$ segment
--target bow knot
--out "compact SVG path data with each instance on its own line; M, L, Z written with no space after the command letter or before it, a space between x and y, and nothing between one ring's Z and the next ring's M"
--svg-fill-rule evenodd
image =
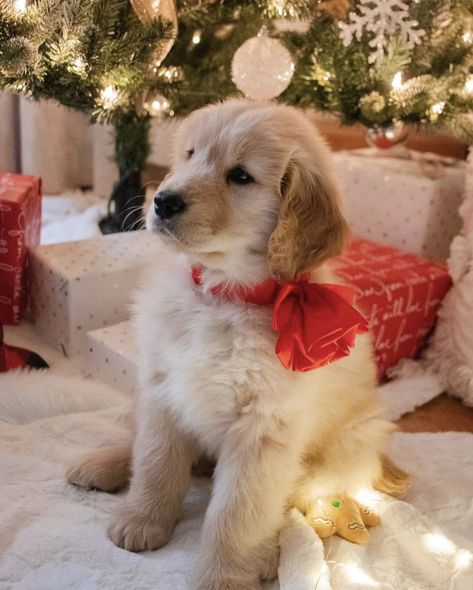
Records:
M350 354L350 349L354 344L356 334L361 334L368 330L367 321L352 305L353 293L351 289L342 285L309 283L305 277L298 281L279 283L271 279L250 289L239 286L217 286L212 289L212 295L221 296L229 300L237 300L259 305L273 305L272 328L278 334L275 351L284 367L299 372L305 372L328 364ZM192 268L192 275L195 285L201 285L201 269Z
M284 366L295 371L308 371L325 365L350 354L350 349L354 344L356 334L366 332L368 328L366 320L352 305L352 292L349 288L332 284L314 284L302 280L297 282L289 282L282 285L274 303L273 312L273 328L278 334L276 346L276 354Z

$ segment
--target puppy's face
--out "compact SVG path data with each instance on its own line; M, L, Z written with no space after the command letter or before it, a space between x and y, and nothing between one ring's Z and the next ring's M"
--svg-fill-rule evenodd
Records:
M333 234L328 241L340 242L343 220L339 214L333 187L321 188L326 176L323 148L309 122L295 109L267 104L244 101L230 101L196 111L183 122L177 137L172 170L161 184L147 216L147 228L156 232L169 244L207 266L239 274L238 267L249 266L259 275L272 274L280 278L291 278L313 265L313 252L302 252L308 245L298 246L300 231L307 231L305 216L320 225L327 225L329 216L336 220L332 224ZM327 235L315 247L321 252L327 250ZM281 257L288 259L283 269ZM309 241L319 240L314 234ZM295 261L296 256L307 259ZM325 190L320 199L317 194Z

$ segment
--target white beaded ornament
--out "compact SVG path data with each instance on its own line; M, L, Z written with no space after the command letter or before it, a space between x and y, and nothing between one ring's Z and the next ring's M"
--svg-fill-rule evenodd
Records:
M256 37L251 38L244 42L235 53L232 63L232 80L238 88L246 97L254 99L272 99L281 94L288 86L292 78L295 67L291 54L279 41L269 36L267 27L263 26Z

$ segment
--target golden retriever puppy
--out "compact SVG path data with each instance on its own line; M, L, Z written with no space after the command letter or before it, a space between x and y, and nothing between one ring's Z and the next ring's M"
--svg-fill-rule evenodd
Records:
M222 289L254 287L271 278L281 283L296 280L310 271L312 283L328 283L336 281L324 262L341 252L347 231L326 147L304 114L293 108L269 103L232 100L196 111L183 122L177 138L173 168L162 183L147 216L147 229L165 244L162 257L139 294L135 305L136 333L140 351L140 393L136 410L136 433L133 447L103 450L70 470L69 479L75 484L114 491L127 483L132 454L130 489L121 507L111 520L109 536L116 545L134 551L159 548L171 538L190 481L192 465L204 454L216 460L213 490L203 527L201 552L192 587L199 590L251 590L260 588L260 579L276 574L278 553L277 538L289 505L297 505L322 535L337 533L361 542L369 536L364 524L376 524L376 517L359 514L353 497L359 489L378 484L390 492L404 488L404 474L381 457L392 424L382 419L376 393L376 375L369 334L359 335L350 355L317 369L300 372L285 368L275 353L276 334L272 326L272 308L218 295ZM316 515L315 498L334 496L346 502L353 521L336 530ZM199 266L199 279L193 279L191 268Z

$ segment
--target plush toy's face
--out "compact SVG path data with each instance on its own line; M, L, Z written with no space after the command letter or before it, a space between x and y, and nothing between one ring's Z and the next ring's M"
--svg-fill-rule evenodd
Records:
M170 245L191 255L206 266L228 267L229 262L269 267L272 274L289 277L301 271L301 265L309 266L316 250L319 254L334 244L340 245L344 226L336 204L335 191L327 180L323 146L317 138L315 130L300 112L293 108L245 101L230 101L197 111L185 120L178 133L173 168L160 186L147 217L147 227L161 235ZM286 259L286 269L280 265L282 256ZM301 235L312 236L299 244Z

